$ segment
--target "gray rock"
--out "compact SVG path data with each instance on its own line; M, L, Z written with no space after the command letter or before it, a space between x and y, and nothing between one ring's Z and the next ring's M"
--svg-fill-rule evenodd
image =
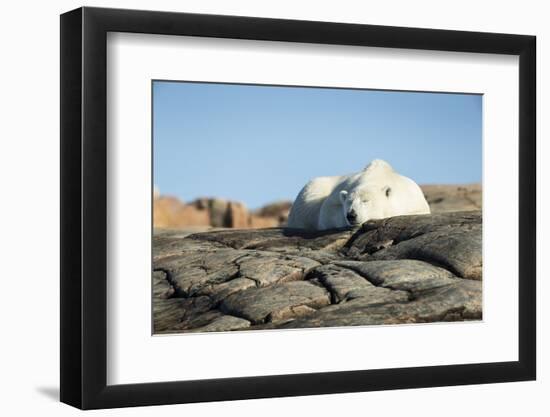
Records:
M319 310L311 317L299 319L285 323L279 327L295 328L345 326L366 325L381 325L449 321L478 320L482 319L481 298L481 283L475 281L460 280L450 285L430 290L417 299L409 302L373 303L369 297L361 297L342 303L329 306Z
M221 313L212 309L213 306L208 297L193 297L190 298L153 299L153 327L154 333L162 333L186 330L206 325L215 318L221 316Z
M222 245L236 249L247 249L268 250L273 251L279 248L285 251L292 249L299 250L303 248L317 250L336 251L342 248L353 234L353 229L341 229L329 231L305 231L297 229L272 228L270 229L232 230L226 230L192 234L188 238L200 242L211 242L218 245Z
M225 282L237 276L239 272L239 267L236 261L240 258L247 255L247 253L225 248L212 248L204 249L200 248L199 250L192 250L184 252L180 255L173 255L159 259L155 263L155 269L160 269L168 273L168 278L178 294L185 296L191 296L198 293L205 287Z
M256 282L258 287L264 287L272 284L303 279L309 270L319 265L319 263L311 259L289 255L273 255L263 252L254 252L254 253L241 259L238 262L239 268L239 276L251 279Z
M364 262L358 261L340 261L335 263L337 265L352 269L360 274L375 285L390 289L407 291L415 293L455 283L457 278L450 271L432 265L422 261L412 260L403 260L375 261Z
M209 296L212 301L216 304L220 302L226 298L233 293L241 291L256 286L256 282L254 280L247 278L235 278L231 280L221 284L215 285L210 285L201 289L198 293L200 295L205 295Z
M479 320L482 316L482 224L481 211L444 213L418 216L403 216L368 222L360 227L319 232L311 232L279 228L243 230L213 230L190 234L180 231L164 231L153 236L153 328L155 333L227 331L280 328L414 323L459 320Z
M482 228L480 212L457 212L453 213L414 216L400 216L382 220L367 222L350 240L345 248L347 256L351 258L374 260L416 259L422 260L445 267L460 277L479 280L482 278Z
M276 319L286 318L293 311L298 311L302 313L311 310L298 309L303 306L315 309L330 304L330 300L329 293L324 289L308 282L302 281L289 282L264 288L251 288L232 295L225 299L221 304L220 309L227 314L245 318L254 323L260 323Z
M251 323L247 320L240 318L232 316L227 315L223 315L214 319L212 322L201 327L198 327L191 330L193 332L220 332L246 329L250 327Z
M180 322L183 315L185 307L182 299L169 299L153 298L153 333L163 333L175 329Z
M367 297L371 303L375 304L389 302L408 301L408 294L401 291L392 291L385 288L377 287L360 275L349 269L334 265L325 265L313 270L309 276L316 279L324 286L328 289L332 296L332 303L339 303L351 299L362 297Z
M329 264L314 269L309 275L310 278L316 278L321 284L327 288L332 295L332 303L338 303L346 299L349 292L365 289L365 288L374 287L364 278L350 270L335 265Z
M156 298L166 299L171 297L175 292L174 288L170 284L167 278L167 274L162 271L153 271L153 297Z

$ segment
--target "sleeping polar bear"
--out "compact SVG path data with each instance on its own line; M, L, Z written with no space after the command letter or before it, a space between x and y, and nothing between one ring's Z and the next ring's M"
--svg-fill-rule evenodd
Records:
M312 230L323 230L358 225L373 219L380 219L399 215L430 214L430 208L419 186L412 180L399 174L386 162L382 160L373 160L364 170L350 175L327 177L317 177L307 183L302 189L293 203L288 220L288 227Z

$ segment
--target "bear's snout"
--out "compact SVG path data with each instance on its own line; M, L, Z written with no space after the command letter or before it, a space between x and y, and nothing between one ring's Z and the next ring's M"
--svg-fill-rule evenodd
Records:
M348 222L353 223L355 223L357 219L357 215L355 211L352 211L348 212L346 217L347 217Z

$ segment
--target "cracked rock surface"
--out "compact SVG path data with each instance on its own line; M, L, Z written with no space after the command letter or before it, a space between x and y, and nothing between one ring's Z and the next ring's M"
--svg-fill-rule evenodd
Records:
M482 219L480 210L415 216L402 216L368 222L357 228L315 232L280 228L241 230L218 230L191 234L180 231L163 231L153 236L153 333L208 332L240 330L438 322L449 321L480 320L482 316Z

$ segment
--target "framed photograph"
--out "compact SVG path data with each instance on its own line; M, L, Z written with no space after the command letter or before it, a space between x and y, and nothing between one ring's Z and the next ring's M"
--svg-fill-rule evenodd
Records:
M82 8L61 15L61 402L87 409L533 380L536 376L535 36L210 15L93 8Z

